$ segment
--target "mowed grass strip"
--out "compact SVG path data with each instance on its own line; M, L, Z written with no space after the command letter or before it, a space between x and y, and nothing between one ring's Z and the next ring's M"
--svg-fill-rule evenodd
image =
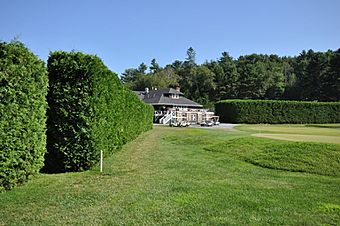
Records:
M250 146L262 138L249 137L250 133L224 130L185 128L156 127L151 131L147 132L134 141L126 145L123 149L104 161L104 173L100 174L97 168L87 172L52 175L39 175L27 184L11 191L0 194L0 225L338 225L340 221L340 179L338 175L328 176L311 173L293 172L266 168L251 164L238 156L223 151L206 151L213 145L224 147L225 142L239 142L243 139L250 139L247 145ZM279 141L267 139L274 144Z

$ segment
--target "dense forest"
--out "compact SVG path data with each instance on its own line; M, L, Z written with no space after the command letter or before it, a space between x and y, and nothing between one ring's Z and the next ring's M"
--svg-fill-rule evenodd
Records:
M154 58L149 67L145 64L141 63L138 68L134 68L126 69L121 77L121 81L128 87L133 90L144 90L146 87L151 88L159 88L180 86L182 91L187 97L205 105L207 107L212 107L214 102L224 99L272 99L295 100L324 101L340 101L340 49L335 51L329 50L326 52L314 52L313 50L303 51L297 56L293 57L281 57L277 55L272 55L254 54L241 56L237 59L233 59L227 52L223 52L221 57L217 60L206 61L204 64L197 64L195 59L196 55L194 48L190 47L187 51L187 58L183 61L176 60L171 64L161 67Z

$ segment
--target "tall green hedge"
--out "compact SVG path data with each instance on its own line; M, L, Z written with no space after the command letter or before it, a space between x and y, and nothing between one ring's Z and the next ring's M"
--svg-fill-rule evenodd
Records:
M141 102L135 94L123 87L116 74L110 71L98 57L77 52L55 52L50 54L48 61L48 70L50 82L50 87L48 95L48 101L49 107L48 111L47 132L47 151L44 170L50 172L80 171L90 169L99 159L99 155L101 150L108 154L119 148L127 142L133 139L141 133L152 128L153 111L152 107Z
M44 62L40 60L21 43L16 41L10 43L0 42L0 191L6 189L10 189L16 185L27 180L30 175L39 171L43 165L43 160L46 149L46 128L45 124L46 120L46 110L47 104L46 99L48 80L47 73Z
M273 124L288 123L340 123L340 102L315 102L293 101L260 100L224 100L216 103L215 108L216 114L220 116L220 122L243 123L269 123Z

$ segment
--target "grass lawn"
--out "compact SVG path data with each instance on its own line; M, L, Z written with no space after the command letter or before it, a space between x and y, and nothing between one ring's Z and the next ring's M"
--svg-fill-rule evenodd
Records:
M340 144L305 143L275 140L249 136L255 132L247 126L241 126L242 131L235 131L193 128L175 128L156 126L153 130L143 134L104 162L104 173L100 174L97 168L87 172L50 175L40 174L26 184L11 191L0 194L0 225L175 225L340 225L340 188L339 161ZM303 135L313 135L336 136L338 128L307 127L308 134L299 131ZM285 134L292 134L289 126L281 126ZM266 133L276 133L267 128ZM317 129L317 134L308 131Z

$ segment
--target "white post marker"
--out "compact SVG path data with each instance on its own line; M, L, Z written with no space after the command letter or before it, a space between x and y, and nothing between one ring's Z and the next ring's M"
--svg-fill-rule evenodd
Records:
M102 174L103 168L103 152L101 149L100 160L100 171Z

